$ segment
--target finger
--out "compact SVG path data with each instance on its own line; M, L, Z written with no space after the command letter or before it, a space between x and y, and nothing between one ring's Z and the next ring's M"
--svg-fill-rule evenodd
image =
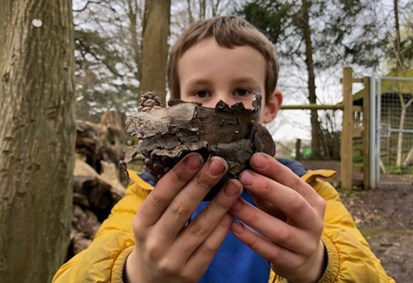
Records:
M317 243L312 244L311 242L307 240L308 236L306 233L301 230L267 214L243 200L239 199L232 207L230 211L232 215L248 225L275 244L287 250L305 255L312 253Z
M240 180L245 188L262 198L272 203L282 211L287 217L289 222L294 223L298 226L309 229L313 229L315 224L322 221L318 221L319 213L315 214L313 209L307 200L297 192L271 179L249 170L246 170L241 173Z
M238 180L229 180L225 185L211 201L189 225L189 226L182 231L175 242L173 249L189 256L205 241L214 230L231 207L234 204L241 194L243 188L241 184Z
M203 163L201 155L194 153L190 153L179 162L166 174L158 182L155 187L143 203L137 212L140 225L145 226L149 226L157 222L166 209L167 209L171 202L178 193L195 175L200 169Z
M203 275L222 244L229 230L232 221L232 217L226 213L219 223L214 229L210 235L198 248L189 259L186 264L188 270L196 270Z
M249 193L256 204L257 207L262 210L274 217L275 217L285 222L287 219L286 215L275 205L267 200L262 198L254 193L250 191L249 192Z
M250 163L252 167L255 171L276 181L296 191L300 194L313 206L319 205L320 201L320 197L314 189L298 176L287 167L278 162L277 160L270 156L263 153L256 153L251 157Z
M174 239L179 232L183 227L201 201L202 201L211 188L224 176L228 167L227 163L220 157L213 157L208 160L197 174L191 180L176 196L172 201L169 206L159 220L159 229L157 232L165 236L165 240L170 239Z
M283 165L276 160L270 156L263 153L257 153L253 155L250 161L251 165L255 171L276 181L296 191L306 199L312 206L316 208L318 214L322 217L324 217L325 206L325 202L319 194L308 184L293 172L287 167Z
M284 275L284 270L294 270L298 271L298 268L303 264L303 258L292 252L277 245L253 231L252 229L246 226L238 221L231 224L231 230L236 237L241 241L263 257L272 263L275 268L275 270L280 276Z

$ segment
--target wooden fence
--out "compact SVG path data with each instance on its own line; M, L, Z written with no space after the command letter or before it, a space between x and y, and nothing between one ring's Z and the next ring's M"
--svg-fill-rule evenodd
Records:
M369 149L370 115L370 81L368 77L362 78L353 78L353 72L351 67L345 67L343 70L342 85L343 83L343 98L342 103L331 105L319 105L315 104L297 105L284 105L280 109L295 110L343 110L343 121L341 137L340 159L341 187L347 190L351 190L353 186L353 137L357 135L361 135L362 145L361 153L363 158L363 186L367 189L371 188L371 183L369 171L370 165ZM363 106L357 106L353 105L352 89L354 83L363 83L365 92L364 95ZM362 125L353 123L356 120L361 121Z

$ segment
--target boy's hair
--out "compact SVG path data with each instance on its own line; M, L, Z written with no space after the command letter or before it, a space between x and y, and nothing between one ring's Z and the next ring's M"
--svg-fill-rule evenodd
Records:
M199 42L205 39L213 37L220 46L231 48L238 46L249 46L255 49L261 53L265 59L266 65L265 94L268 102L268 97L273 93L276 87L277 83L279 68L279 62L273 44L269 41L265 35L252 25L246 21L236 16L220 16L199 21L193 24L185 31L181 35L177 40L175 44L170 50L167 67L168 82L171 98L172 99L180 97L180 89L178 71L178 61L186 51Z

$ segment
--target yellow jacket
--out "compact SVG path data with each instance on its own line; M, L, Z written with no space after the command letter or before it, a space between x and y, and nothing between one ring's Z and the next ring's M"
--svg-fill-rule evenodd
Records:
M57 283L102 282L123 282L123 271L126 259L134 247L134 238L132 228L132 221L138 208L152 189L152 186L143 181L138 175L130 171L129 173L132 181L127 190L125 197L116 204L107 220L103 223L91 245L85 250L75 256L58 270L52 281ZM320 180L319 177L331 177L335 171L325 170L316 170L307 172L302 178L308 183L323 197L327 204L324 221L324 228L322 239L328 254L328 266L319 282L396 282L387 276L379 261L372 252L368 244L355 225L351 216L342 203L336 190L328 183ZM269 282L286 282L288 281L278 276L271 271Z

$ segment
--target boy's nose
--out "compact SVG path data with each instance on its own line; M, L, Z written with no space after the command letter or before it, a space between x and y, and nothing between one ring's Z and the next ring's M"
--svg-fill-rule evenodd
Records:
M209 99L203 101L202 104L204 107L213 108L215 107L217 103L221 100L225 102L226 104L231 105L234 103L230 101L230 98L229 98L224 95L219 95L215 93L216 94L212 95Z
M216 94L212 100L212 107L216 107L215 106L218 102L222 100L223 101L227 104L230 105L234 104L235 102L232 98L230 92L229 94L225 92L218 92L220 93L216 93Z

